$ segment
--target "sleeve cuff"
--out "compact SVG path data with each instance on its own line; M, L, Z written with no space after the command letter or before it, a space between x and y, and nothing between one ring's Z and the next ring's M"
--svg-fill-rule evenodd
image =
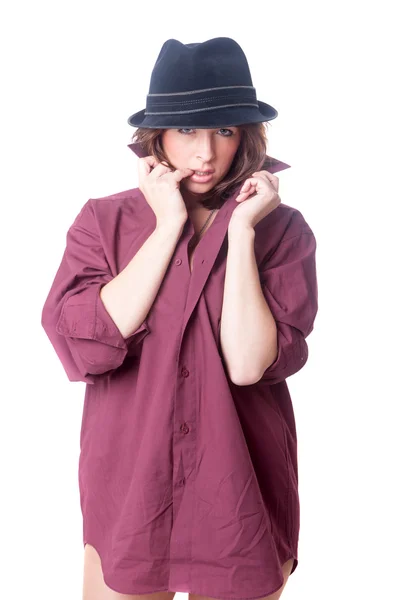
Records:
M150 331L147 320L143 321L140 326L125 339L108 313L100 296L100 291L105 282L88 286L76 294L70 296L64 304L56 328L57 332L65 337L75 361L79 365L80 371L86 374L100 374L119 367L127 355L131 356L135 355L137 346Z
M281 382L297 372L304 366L308 358L308 348L307 343L301 333L295 334L295 328L289 326L281 323L277 323L278 333L278 353L275 360L263 373L261 380L266 381L272 385Z

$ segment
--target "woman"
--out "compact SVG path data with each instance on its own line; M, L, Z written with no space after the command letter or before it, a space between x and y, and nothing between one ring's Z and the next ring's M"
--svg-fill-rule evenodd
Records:
M137 128L130 146L139 157L139 188L87 201L69 229L64 255L43 309L42 323L71 381L86 382L80 443L79 478L85 554L83 600L173 599L175 592L187 592L191 600L204 598L277 600L298 562L299 507L295 420L286 379L304 366L308 356L306 338L312 330L317 311L316 244L313 233L299 211L281 203L275 171L289 166L266 156L265 123L278 116L274 107L257 100L246 58L238 43L229 38L215 38L202 43L185 45L174 39L165 41L153 70L145 109L131 116L127 122Z

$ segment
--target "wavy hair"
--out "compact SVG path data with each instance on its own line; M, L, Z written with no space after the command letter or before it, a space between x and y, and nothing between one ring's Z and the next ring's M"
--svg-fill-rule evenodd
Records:
M245 124L237 126L241 132L241 140L229 170L223 179L216 184L212 189L204 193L198 193L200 204L207 209L221 208L227 198L241 186L247 178L251 177L253 172L268 168L263 164L268 162L266 155L268 142L267 129L269 122L257 123ZM153 155L160 162L164 161L171 169L175 170L174 166L170 164L163 150L161 140L162 129L142 128L138 127L132 136L132 142L140 144L147 156Z

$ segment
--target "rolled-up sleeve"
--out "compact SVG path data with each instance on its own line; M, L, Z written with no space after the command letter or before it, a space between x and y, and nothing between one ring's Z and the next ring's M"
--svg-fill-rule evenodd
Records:
M318 309L318 292L316 268L316 241L312 231L308 231L282 241L260 273L260 283L268 305L275 319L277 327L278 352L275 360L264 372L261 379L271 384L279 383L300 370L308 360L308 347L306 339L313 329L315 319Z
M70 381L82 381L93 385L96 376L115 369L121 365L127 355L135 355L137 346L150 331L146 318L141 324L129 337L124 338L109 314L100 296L100 289L113 279L99 236L90 199L82 209L67 233L66 246L58 269L42 310L41 323L61 362Z

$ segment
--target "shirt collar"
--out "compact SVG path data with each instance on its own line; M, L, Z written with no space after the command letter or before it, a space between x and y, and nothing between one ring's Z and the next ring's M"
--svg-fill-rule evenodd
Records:
M230 196L219 211L215 220L216 225L228 221L237 204L235 200L240 190L238 190ZM280 160L266 154L263 169L267 170L271 173L275 173L291 167L290 165ZM140 143L136 142L127 145L130 150L140 158L146 155ZM194 230L193 225L189 222L189 235L192 235Z

